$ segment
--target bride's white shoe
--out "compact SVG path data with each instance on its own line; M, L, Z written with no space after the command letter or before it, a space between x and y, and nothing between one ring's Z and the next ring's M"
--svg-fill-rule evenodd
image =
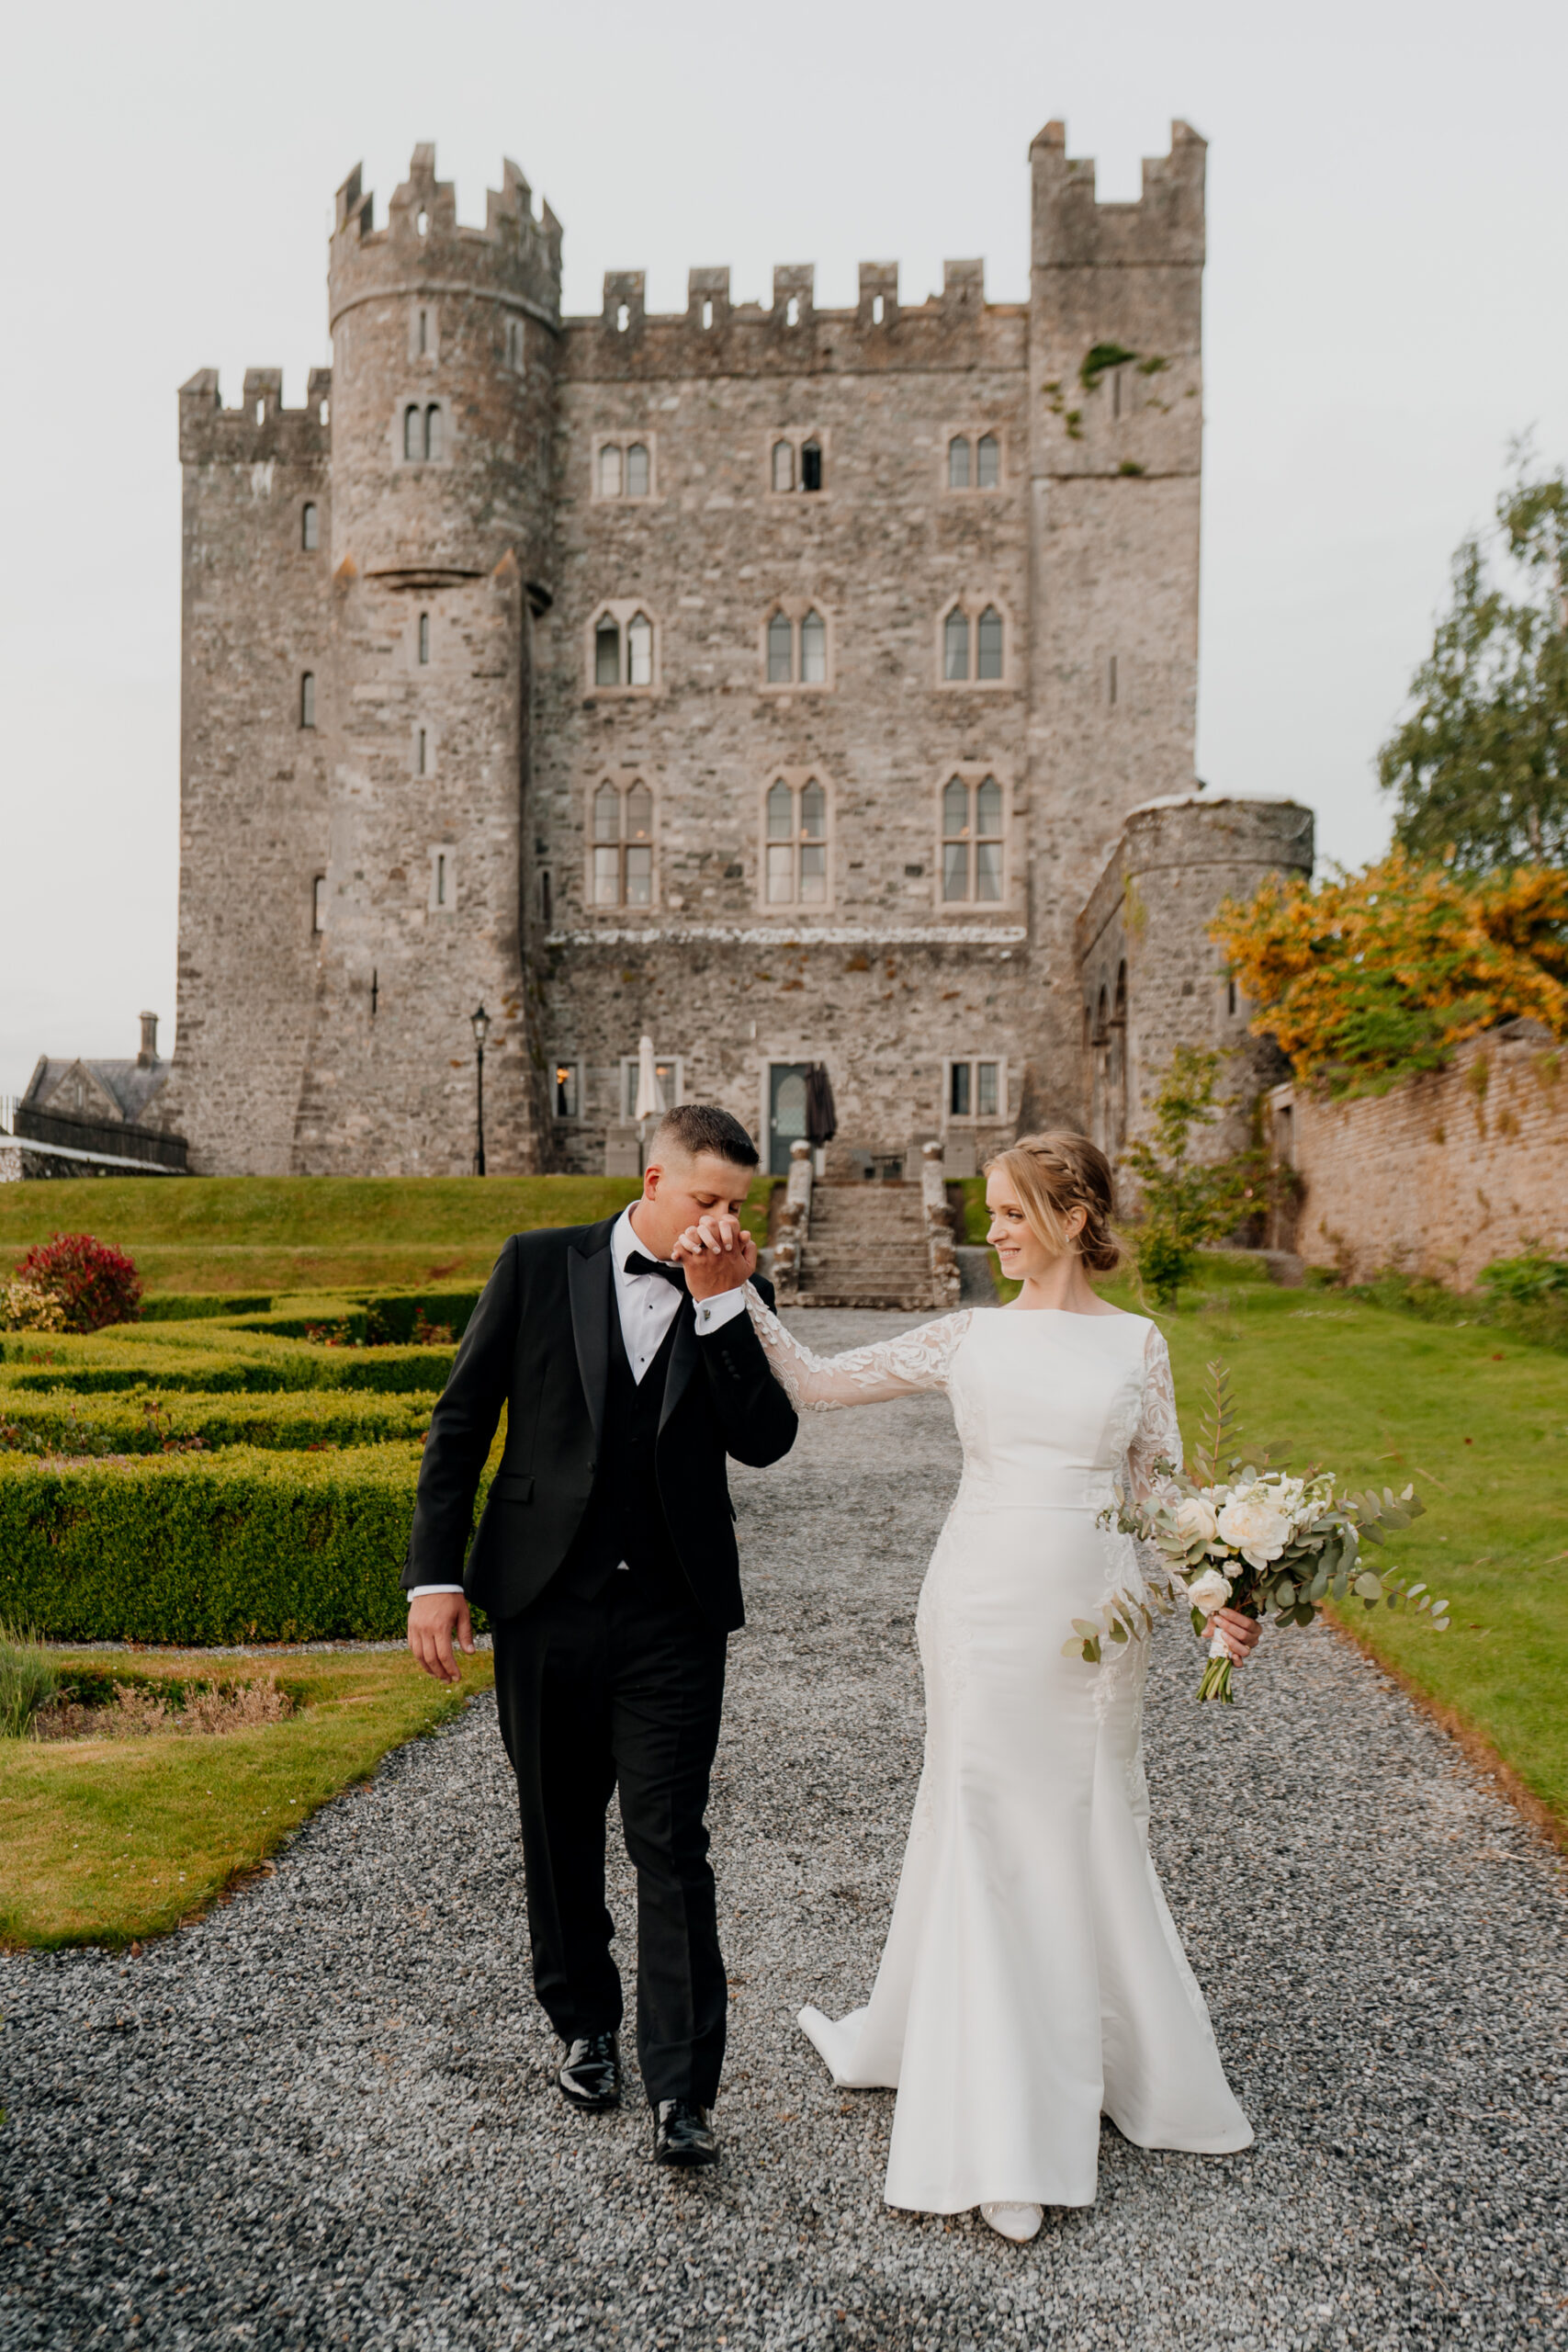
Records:
M1042 2206L1032 2203L995 2201L981 2203L980 2210L983 2219L997 2233L1016 2243L1026 2243L1034 2237L1042 2226L1043 2212Z

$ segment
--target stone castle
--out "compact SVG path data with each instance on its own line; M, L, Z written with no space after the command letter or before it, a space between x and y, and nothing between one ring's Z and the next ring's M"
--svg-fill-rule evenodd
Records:
M728 1104L781 1170L803 1125L807 1067L825 1065L838 1107L832 1172L887 1170L934 1137L955 1172L1021 1125L1086 1122L1112 1148L1136 1123L1154 1069L1179 1039L1245 1048L1269 1080L1204 927L1220 897L1313 860L1311 814L1291 802L1216 799L1195 786L1205 144L1180 122L1134 203L1105 204L1054 121L1032 142L1030 300L987 303L980 261L948 262L940 295L906 304L895 264L862 264L853 310L818 310L810 266L775 268L771 306L732 301L727 268L692 270L684 313L649 314L640 271L608 274L599 316L560 315L560 226L509 161L482 227L464 226L424 145L380 224L356 170L338 192L328 275L333 368L311 371L303 409L283 407L280 370L252 369L236 410L204 369L179 392L184 495L182 854L177 1047L160 1110L202 1172L464 1173L475 1149L474 1009L489 1011L484 1136L491 1172L634 1167L637 1041L652 1036L667 1091Z

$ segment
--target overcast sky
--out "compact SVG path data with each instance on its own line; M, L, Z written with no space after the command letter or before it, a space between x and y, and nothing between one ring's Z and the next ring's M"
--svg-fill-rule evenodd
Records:
M1358 864L1387 838L1371 763L1429 635L1456 541L1490 513L1512 435L1529 429L1552 465L1568 458L1568 332L1561 104L1568 22L1562 0L1318 0L1314 6L1040 0L838 0L829 12L677 1L539 6L535 0L274 0L264 9L93 0L19 12L7 35L1 119L10 168L0 401L4 767L0 771L0 1091L19 1091L37 1055L131 1053L141 1007L158 1009L172 1043L177 910L179 516L175 387L199 366L219 365L231 403L247 365L283 365L289 404L328 354L324 277L333 189L359 159L384 210L416 141L433 140L465 220L478 220L509 153L565 223L565 308L593 312L605 268L646 267L650 309L683 309L689 266L728 263L735 299L768 299L774 262L815 262L819 303L852 304L860 259L898 259L906 300L940 288L942 257L984 254L993 300L1027 296L1029 140L1048 118L1066 119L1070 153L1097 157L1101 197L1135 197L1141 155L1166 152L1173 116L1210 141L1200 773L1218 790L1298 795L1317 808L1321 853Z

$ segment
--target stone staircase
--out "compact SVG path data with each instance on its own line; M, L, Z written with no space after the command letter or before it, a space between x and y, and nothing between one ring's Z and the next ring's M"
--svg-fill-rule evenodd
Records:
M843 1308L887 1308L914 1311L948 1306L957 1302L959 1280L951 1226L948 1220L940 1157L929 1157L919 1182L811 1182L809 1163L798 1155L791 1169L790 1189L773 1257L780 1304Z

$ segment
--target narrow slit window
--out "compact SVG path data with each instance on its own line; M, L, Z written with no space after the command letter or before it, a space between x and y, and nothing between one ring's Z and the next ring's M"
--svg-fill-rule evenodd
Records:
M406 461L418 461L421 452L421 412L416 406L410 405L404 413L403 453Z
M316 551L319 547L319 511L315 503L308 501L302 508L301 529L301 543L303 550L309 552Z
M1236 981L1233 976L1227 981L1227 1013L1233 1020L1236 1015L1238 1003Z
M423 778L428 772L427 729L421 726L416 731L415 756L415 774Z
M775 613L769 620L767 630L767 674L770 684L793 683L793 625L786 614Z
M981 680L999 680L1003 674L1003 625L1001 616L994 606L987 606L980 616L977 626L977 656L976 675Z
M525 355L523 323L519 319L508 322L506 349L508 365L514 372L523 372Z
M798 298L790 297L786 302L785 316L786 326L793 328L798 325L800 314Z
M299 700L299 724L302 729L314 729L316 725L316 681L313 673L307 672L301 676Z
M595 684L602 686L615 686L620 684L620 668L621 651L619 625L612 618L605 618L598 624L595 633Z
M318 875L313 878L312 890L312 922L311 926L313 934L321 934L325 928L326 897L326 875Z
M601 448L599 491L602 498L618 497L622 492L623 476L623 462L622 450L618 445L607 444Z
M781 439L773 445L772 458L772 480L774 492L791 492L795 481L794 451L791 443Z
M426 356L429 348L429 313L423 306L418 311L417 327L417 348L420 356Z
M701 322L704 331L711 330L714 322L714 306L711 300L705 300L702 305Z
M447 858L444 853L437 853L435 864L435 902L438 907L445 907L447 903Z
M947 615L943 627L943 676L947 682L967 680L969 673L969 625L967 616L960 609L955 608Z
M440 407L433 403L426 408L424 419L424 456L427 460L440 460L443 451L443 418Z
M647 686L652 684L652 631L650 622L639 612L631 618L626 630L627 654L627 684L633 686Z
M819 492L822 486L822 453L819 444L814 440L809 440L803 445L801 451L801 489L807 492Z
M880 325L885 322L885 296L878 294L873 298L872 308L872 320L874 324Z
M826 627L820 616L813 609L804 616L800 626L800 674L803 684L820 684L826 683L827 668Z
M634 444L627 448L626 459L626 491L629 497L642 498L649 494L650 471L649 449L645 445Z
M550 928L553 919L551 874L548 869L542 869L538 876L539 908L541 922L547 931Z
M953 436L948 444L948 473L950 489L961 491L969 489L971 455L969 442L962 436Z
M418 620L417 659L420 665L429 665L431 658L431 632L430 615L426 612L420 614Z
M944 902L957 902L968 899L970 885L969 789L963 779L954 777L944 787L942 798L942 896Z
M976 446L976 486L982 490L996 488L999 482L1000 462L1000 446L997 436L987 434L981 436Z
M1118 662L1117 656L1113 654L1109 657L1107 668L1107 697L1109 706L1114 707L1118 699Z

